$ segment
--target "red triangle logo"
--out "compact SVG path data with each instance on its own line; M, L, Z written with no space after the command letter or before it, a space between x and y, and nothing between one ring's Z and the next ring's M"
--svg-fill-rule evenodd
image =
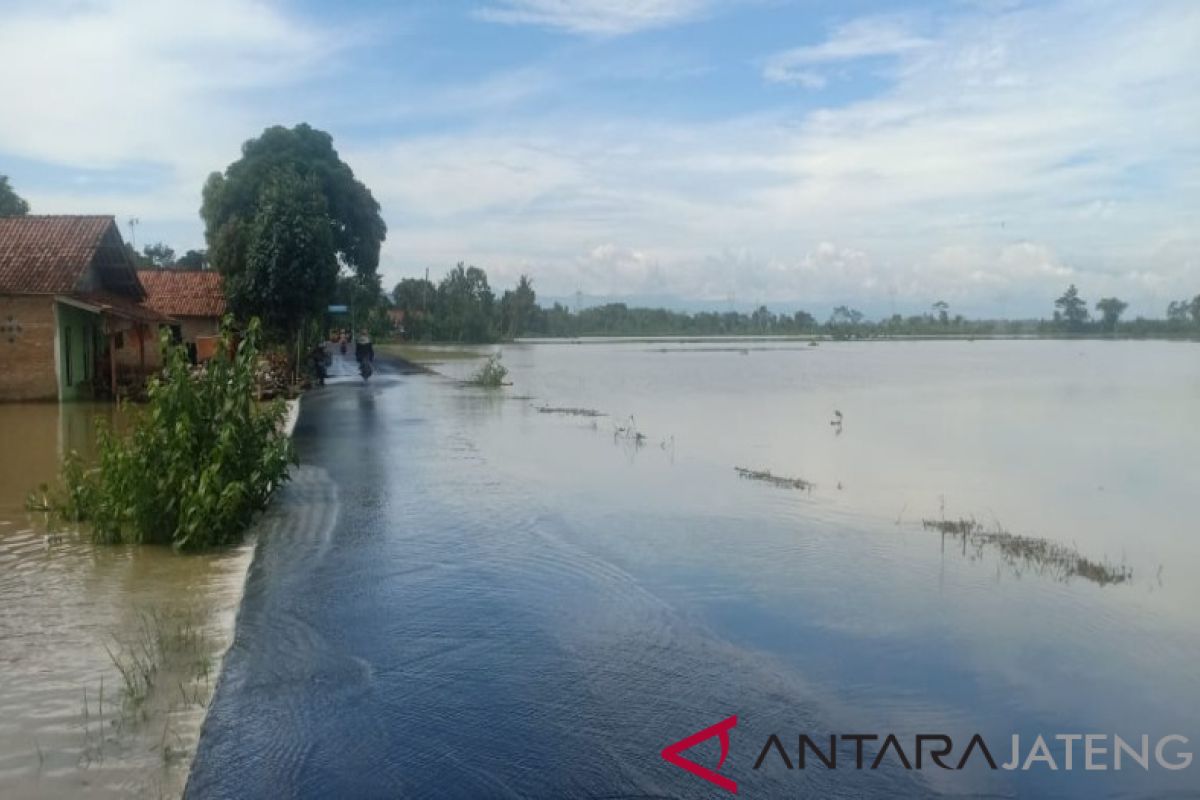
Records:
M721 755L717 767L718 771L728 756L730 745L729 730L737 726L737 716L733 715L722 721L697 732L668 746L661 751L661 755L666 761L731 793L737 794L737 782L715 771L683 757L681 753L715 736L720 737Z

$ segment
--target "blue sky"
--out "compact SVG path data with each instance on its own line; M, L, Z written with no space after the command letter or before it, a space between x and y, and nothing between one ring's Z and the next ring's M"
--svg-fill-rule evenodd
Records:
M120 0L1 0L0 48L7 66L0 74L0 169L41 213L106 213L139 218L137 242L165 240L181 251L204 242L197 210L204 176L236 159L240 143L270 125L305 121L333 133L338 150L380 200L390 229L381 267L386 283L429 269L435 277L460 259L483 266L501 288L528 271L542 294L651 297L676 304L804 307L820 316L844 301L876 314L923 309L939 298L968 315L1048 315L1052 298L1072 281L1092 300L1112 294L1131 300L1133 313L1161 315L1167 301L1200 293L1200 2L1176 2L813 2L809 0L451 0L428 3Z

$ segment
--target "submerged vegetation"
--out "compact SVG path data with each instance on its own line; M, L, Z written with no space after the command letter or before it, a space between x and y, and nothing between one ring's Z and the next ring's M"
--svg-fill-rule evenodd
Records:
M606 416L604 413L594 409L585 408L563 407L537 406L536 409L539 413L581 417L597 417Z
M1102 586L1123 583L1132 579L1132 571L1128 566L1090 560L1073 548L1040 538L1012 534L997 523L995 529L988 529L973 518L923 520L923 528L959 539L964 547L972 546L978 556L986 547L995 550L1006 563L1015 568L1025 568L1063 580L1078 576Z
M259 353L259 324L253 320L234 349L232 332L227 324L222 345L200 373L192 375L184 348L173 345L165 332L162 341L165 365L162 374L149 383L149 402L126 436L101 427L96 465L86 465L76 453L66 459L61 474L62 490L51 498L55 510L70 519L90 523L93 540L102 543L168 543L179 549L195 550L237 542L255 512L263 507L274 489L284 482L293 456L290 441L281 427L286 408L279 400L262 407L255 399L255 377Z
M489 388L495 388L510 384L505 381L509 371L501 362L502 357L500 353L491 354L473 375L469 382L473 385Z
M755 470L734 466L735 470L741 478L764 482L777 487L810 491L814 488L814 483L798 478L774 475L768 470Z

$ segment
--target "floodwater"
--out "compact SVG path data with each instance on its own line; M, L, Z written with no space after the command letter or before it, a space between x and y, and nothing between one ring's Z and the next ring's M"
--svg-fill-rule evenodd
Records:
M182 791L203 718L230 635L252 546L201 556L180 556L158 547L94 547L86 538L23 508L26 495L43 483L53 483L61 456L73 449L88 455L94 451L97 417L119 427L123 418L108 404L0 404L0 798L54 798L80 796L107 798L178 796ZM117 662L128 668L135 658L151 665L153 688L127 696Z
M712 797L718 790L662 760L662 747L736 713L725 773L749 796L893 797L955 794L1084 798L1198 796L1200 762L1181 770L1113 766L1113 735L1130 742L1185 736L1164 749L1170 763L1200 742L1200 546L1194 511L1200 461L1200 347L1188 343L1072 341L832 342L523 343L502 348L514 386L486 391L437 375L379 374L368 384L348 379L307 395L295 437L306 472L279 499L297 518L260 539L231 648L189 781L188 796ZM756 771L753 761L774 732L795 758L797 735L897 734L910 754L917 733L952 736L956 759L975 732L1007 763L1012 735L1049 742L1059 769L989 770L978 757L963 770L905 770L892 756L877 770L851 768L844 747L838 769L789 770L773 755ZM1059 734L1104 734L1108 770L1084 772L1081 743L1068 772ZM991 533L959 538L924 525L963 520ZM478 362L453 358L435 367L450 377L467 377ZM719 761L714 739L689 754L710 767ZM736 468L790 480L744 478Z

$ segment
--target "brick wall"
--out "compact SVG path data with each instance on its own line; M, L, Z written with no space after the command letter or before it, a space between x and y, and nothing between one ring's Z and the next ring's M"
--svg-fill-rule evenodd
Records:
M118 321L114 324L122 330L123 347L116 350L116 358L119 370L137 372L142 367L142 356L139 341L139 329L129 321ZM147 370L153 371L160 368L162 362L159 350L159 327L155 325L146 325L140 332L145 336L144 349L144 363Z
M47 296L0 295L0 401L35 400L52 400L58 398L58 381L55 363L55 338L56 328L53 297Z
M219 320L214 317L179 317L179 320L183 341L188 342L194 342L198 336L211 336L219 334Z

